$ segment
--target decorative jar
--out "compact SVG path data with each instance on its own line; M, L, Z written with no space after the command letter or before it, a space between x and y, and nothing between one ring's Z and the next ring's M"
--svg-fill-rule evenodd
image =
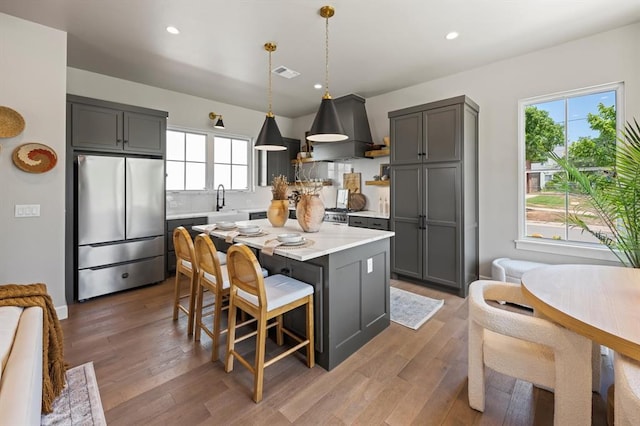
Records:
M273 227L283 227L288 219L289 209L289 200L277 200L273 199L267 211L267 218Z
M324 205L318 194L301 194L296 209L297 220L304 232L318 232L323 221L324 217Z

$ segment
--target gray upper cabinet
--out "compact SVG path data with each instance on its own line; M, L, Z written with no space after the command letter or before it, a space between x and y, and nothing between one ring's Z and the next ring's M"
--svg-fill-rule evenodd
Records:
M421 154L423 151L423 121L422 112L417 112L399 116L391 120L390 125L390 137L393 148L391 151L391 163L396 164L408 164L421 162L422 158Z
M259 151L259 156L258 161L259 167L258 174L259 178L258 183L259 186L270 186L274 176L282 175L286 176L289 182L294 182L295 178L295 168L291 161L296 159L297 154L300 150L300 141L295 139L287 138L283 138L283 142L288 149L280 151Z
M73 148L109 152L124 152L144 154L164 155L166 135L166 123L167 113L149 109L113 103L105 101L69 95L68 100L68 110L70 126L71 144Z
M460 159L461 132L460 127L462 109L460 105L448 105L440 107L435 107L426 111L419 111L400 115L391 120L390 126L391 144L393 148L391 152L391 163L396 164L409 164L439 161L456 161Z
M465 298L469 283L478 278L478 225L477 146L478 106L466 96L453 98L389 113L392 140L391 147L391 228L396 234L392 244L392 273L454 291Z

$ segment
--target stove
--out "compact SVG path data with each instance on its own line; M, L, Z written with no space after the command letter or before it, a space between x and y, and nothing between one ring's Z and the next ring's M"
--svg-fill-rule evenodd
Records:
M348 223L348 217L347 213L353 211L346 208L325 208L324 220L325 222L342 223Z

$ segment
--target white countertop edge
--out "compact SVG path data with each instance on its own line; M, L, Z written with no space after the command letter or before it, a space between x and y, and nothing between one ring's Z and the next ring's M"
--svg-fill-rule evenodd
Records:
M323 229L316 233L303 233L297 224L282 228L272 228L267 220L241 221L244 223L249 222L257 224L269 232L269 235L261 237L246 237L238 236L233 241L238 242L257 249L262 248L266 240L275 238L278 233L299 232L306 238L314 240L315 244L309 248L291 249L280 249L276 247L273 253L296 260L306 261L373 242L393 237L395 233L391 231L384 231L361 228L349 227L345 225L329 223L324 223L323 227L326 232L328 227L340 227L340 235L333 234L322 241ZM221 238L226 238L227 231L214 230L210 234ZM192 228L197 231L204 231L208 225L199 225Z
M213 213L210 211L206 212L193 212L187 213L167 214L166 216L166 220L170 220L181 219L199 217L208 217L210 213Z
M363 217L377 218L384 219L389 219L390 215L381 213L374 211L359 211L357 212L352 212L348 213L348 216Z

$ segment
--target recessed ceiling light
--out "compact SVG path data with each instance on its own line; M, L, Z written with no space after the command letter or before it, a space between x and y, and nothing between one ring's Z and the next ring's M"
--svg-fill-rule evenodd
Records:
M314 85L314 89L317 89L318 90L322 88L323 87L322 84L318 83L317 83L315 84Z
M173 26L168 26L166 29L166 31L170 33L176 35L180 33L179 29Z
M459 33L454 31L452 32L450 32L444 37L448 40L452 40L456 39L459 35Z

